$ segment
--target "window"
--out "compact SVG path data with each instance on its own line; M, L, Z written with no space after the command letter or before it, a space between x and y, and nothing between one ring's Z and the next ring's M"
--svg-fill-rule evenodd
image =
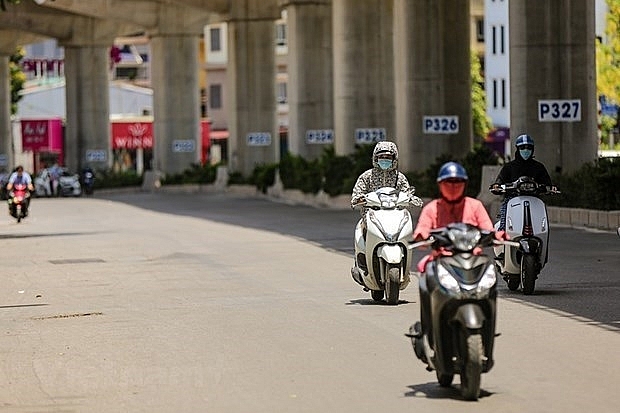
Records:
M501 99L502 104L502 108L506 108L506 80L504 79L502 79L501 83L501 87L502 101Z
M219 27L215 27L217 28L211 28L210 31L210 51L215 52L221 51L221 31Z
M209 86L209 97L208 95L209 107L212 109L222 109L222 88L221 84L213 84Z
M484 19L482 18L477 18L476 21L476 40L479 42L484 42Z
M276 45L279 46L286 46L287 44L287 27L285 23L277 23L276 26Z
M505 26L502 25L500 28L500 50L502 55L505 54Z
M498 94L497 85L497 80L495 79L493 79L493 95L492 100L493 98L493 105L492 103L493 108L497 108L498 106L497 101L498 103L498 99L497 92Z
M286 104L287 102L287 83L285 82L278 82L277 85L277 103L280 104Z
M492 29L492 54L495 55L496 53L496 26L493 26Z

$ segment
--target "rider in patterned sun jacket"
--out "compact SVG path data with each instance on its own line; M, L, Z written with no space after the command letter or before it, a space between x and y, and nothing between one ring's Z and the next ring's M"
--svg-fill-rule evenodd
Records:
M355 184L352 193L351 204L352 208L369 193L383 187L392 187L400 191L407 191L410 187L409 183L405 175L397 170L398 164L398 150L395 143L388 141L381 141L376 144L373 151L372 162L373 167L360 175ZM362 226L365 234L366 227L365 216L367 208L361 208Z

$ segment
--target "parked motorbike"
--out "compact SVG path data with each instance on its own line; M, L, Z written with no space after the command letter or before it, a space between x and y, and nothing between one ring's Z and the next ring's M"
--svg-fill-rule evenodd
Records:
M491 189L491 193L515 195L508 201L506 215L506 232L510 240L518 242L519 246L511 247L499 246L494 248L496 260L497 269L507 283L509 290L514 291L521 286L524 294L529 295L534 292L536 279L548 261L549 222L545 203L540 199L540 195L561 193L555 188L536 183L531 177L523 176L512 183L501 185L498 190ZM494 226L498 228L499 222Z
M79 176L78 174L72 174L65 169L63 169L62 173L58 179L58 185L57 189L58 193L57 196L74 196L76 197L81 196L82 192Z
M398 303L400 290L404 290L410 281L410 270L412 253L407 247L407 243L412 237L413 228L411 215L407 208L412 206L420 207L424 204L419 197L415 196L413 189L407 192L401 192L391 187L384 187L369 193L353 207L366 207L365 219L367 228L363 229L363 219L359 221L355 229L355 250L354 265L351 270L353 279L364 288L364 292L369 290L374 301L381 301L385 297L388 304L394 305Z
M95 177L94 172L90 169L86 168L82 173L82 184L84 191L85 195L92 195L94 191L94 187Z
M15 184L9 192L8 200L9 212L12 217L16 218L18 223L28 215L28 209L30 193L27 188L27 184L23 184Z
M511 241L497 240L493 231L485 231L464 223L454 223L432 231L429 239L410 244L410 250L427 246L433 249L432 259L426 261L419 280L419 287L422 312L422 323L418 322L411 326L407 335L411 339L415 354L427 367L428 372L435 370L440 387L450 387L455 373L460 375L462 397L468 400L477 400L480 393L481 374L490 371L494 364L493 353L496 319L497 278L493 260L482 252L482 248L498 244L511 244Z

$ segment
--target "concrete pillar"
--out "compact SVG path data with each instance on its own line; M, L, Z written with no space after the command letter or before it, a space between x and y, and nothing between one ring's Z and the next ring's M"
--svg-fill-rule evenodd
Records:
M402 171L423 171L442 154L449 154L457 158L464 156L473 146L472 127L470 65L470 35L469 0L447 0L425 1L394 0L394 49L398 51L395 55L395 108L396 139L400 155L399 166ZM458 116L458 133L424 133L423 120L424 116Z
M356 129L370 128L375 129L385 129L385 137L391 141L394 137L394 106L393 23L393 0L333 0L332 19L334 57L334 113L335 149L337 154L342 155L352 153L356 142L355 137Z
M5 54L0 51L0 171L5 170L8 172L13 166L13 144L12 139L11 116L10 80L9 55Z
M280 148L279 129L276 116L275 79L276 74L275 59L275 31L274 22L280 15L275 1L255 0L248 0L242 3L233 3L228 29L229 60L228 71L228 84L225 104L229 114L229 139L230 151L229 162L232 171L237 171L248 177L256 165L280 162Z
M168 174L180 173L200 161L201 142L200 123L200 95L198 75L198 58L199 36L191 34L166 34L151 37L152 57L152 77L154 105L154 136L155 140L153 169Z
M584 163L596 159L598 143L597 132L597 107L595 45L595 2L588 0L557 0L541 1L511 0L509 4L510 32L510 64L511 132L513 139L520 133L528 132L536 142L536 158L545 164L550 172L557 171L569 172L578 168ZM581 100L581 121L570 121L539 122L539 100Z
M112 158L109 113L109 88L108 81L109 59L109 48L112 43L110 38L110 43L105 45L96 44L92 45L65 45L66 109L65 152L65 164L71 171L78 171L87 165L95 169L108 170L112 165Z
M331 0L325 0L321 2L304 0L294 0L289 2L287 9L288 35L288 102L289 112L288 147L290 152L311 159L319 157L322 153L325 145L320 143L307 143L306 138L306 131L332 131L333 138L333 76L331 10Z

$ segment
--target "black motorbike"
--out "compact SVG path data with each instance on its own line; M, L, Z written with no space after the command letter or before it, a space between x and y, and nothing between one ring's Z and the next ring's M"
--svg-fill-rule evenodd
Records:
M92 169L89 168L85 168L82 172L82 184L84 192L87 195L92 195L94 191L95 175Z
M480 393L481 374L490 371L494 363L493 357L496 317L497 277L493 258L482 253L482 247L511 242L497 240L493 231L485 231L464 223L455 223L432 231L429 239L411 244L408 248L431 247L433 258L426 263L424 272L420 274L419 284L422 323L418 322L411 326L407 336L411 338L415 354L427 367L428 372L435 370L440 387L450 387L455 373L460 375L462 397L468 400L478 400Z

